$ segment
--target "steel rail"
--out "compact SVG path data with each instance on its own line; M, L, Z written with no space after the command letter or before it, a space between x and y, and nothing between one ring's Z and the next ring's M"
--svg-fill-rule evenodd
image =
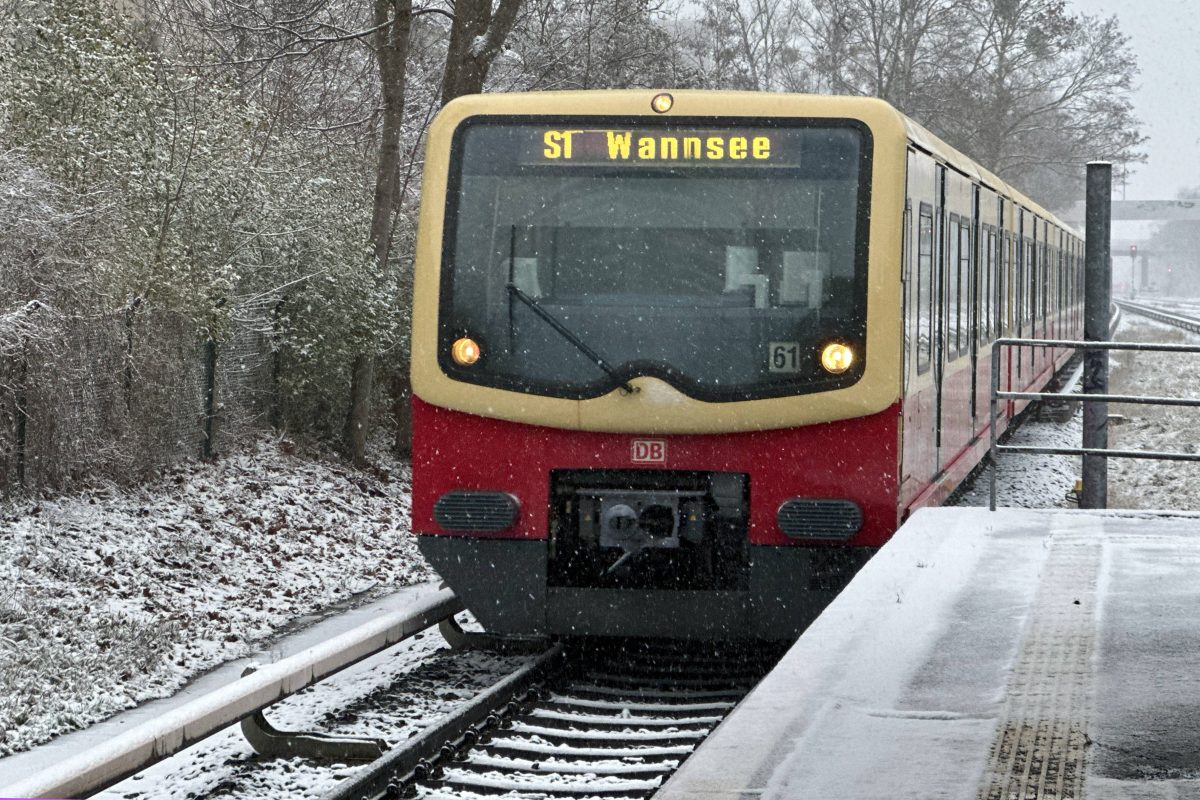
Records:
M1200 347L1193 345L1154 343L1103 341L1052 340L1003 337L993 341L993 347L1006 346L1020 346L1096 350L1138 351L1194 353L1200 352Z
M1196 333L1200 333L1200 319L1167 312L1157 308L1125 300L1116 300L1116 304L1128 311Z
M59 798L86 795L117 782L255 712L422 631L463 609L461 601L448 589L437 589L420 598L411 608L386 614L300 653L264 667L251 674L68 759L39 774L0 789L0 797Z
M1148 396L1097 394L1066 394L1055 392L1023 392L1001 391L996 393L997 399L1019 399L1042 400L1052 399L1061 400L1081 400L1085 398L1093 402L1108 402L1116 404L1134 404L1157 405L1191 407L1200 407L1200 399Z
M321 800L367 800L371 798L399 796L399 790L417 771L425 775L431 767L430 762L439 756L448 755L458 747L473 744L478 734L478 726L512 702L518 696L544 677L563 660L563 645L557 642L529 663L502 679L460 708L443 715L413 738L400 744L374 761L359 773L346 779L321 796Z
M1095 448L1081 448L1049 447L1018 445L997 445L997 452L1075 456L1084 455L1137 459L1179 461L1184 462L1200 462L1200 454L1196 453L1163 452L1155 451L1136 451Z

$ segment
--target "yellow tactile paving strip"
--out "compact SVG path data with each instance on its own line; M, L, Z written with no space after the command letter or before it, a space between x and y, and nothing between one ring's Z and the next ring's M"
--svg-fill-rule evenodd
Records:
M991 749L990 762L977 796L982 800L1061 800L1082 798L1091 703L1092 659L1096 643L1096 584L1101 565L1101 543L1072 537L1054 538L1008 686L1004 713Z

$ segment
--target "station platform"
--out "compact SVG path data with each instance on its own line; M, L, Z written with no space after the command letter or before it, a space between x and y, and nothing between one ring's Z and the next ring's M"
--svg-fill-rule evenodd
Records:
M817 800L1108 798L1200 798L1200 514L947 508L922 510L914 515L792 647L775 670L747 697L656 795L656 800L811 798Z

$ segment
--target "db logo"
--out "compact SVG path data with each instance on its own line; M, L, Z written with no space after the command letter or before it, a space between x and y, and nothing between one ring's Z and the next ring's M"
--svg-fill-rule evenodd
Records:
M638 463L666 463L666 442L662 440L643 440L632 440L632 461Z

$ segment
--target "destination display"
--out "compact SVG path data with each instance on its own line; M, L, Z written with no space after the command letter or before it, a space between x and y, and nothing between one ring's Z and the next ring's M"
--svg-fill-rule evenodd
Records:
M750 163L799 166L798 148L783 146L787 135L780 131L730 129L715 131L689 131L637 128L585 129L552 128L541 130L539 146L535 160L545 163L581 165L638 164L642 165L687 164L701 165Z

